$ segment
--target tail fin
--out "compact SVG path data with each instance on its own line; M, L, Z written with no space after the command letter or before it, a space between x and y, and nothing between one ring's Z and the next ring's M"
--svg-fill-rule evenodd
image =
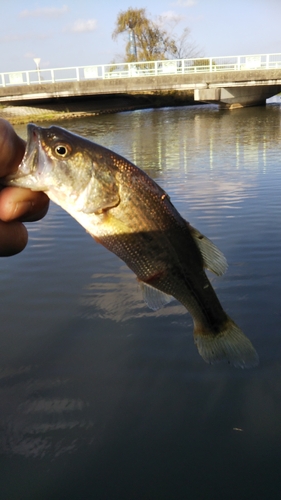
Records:
M200 354L205 361L212 364L213 363L221 361L225 361L236 367L246 368L250 368L258 365L259 361L258 355L251 342L243 333L237 325L229 318L224 329L224 330L217 334L214 334L205 330L204 333L199 327L195 327L194 334L194 340Z

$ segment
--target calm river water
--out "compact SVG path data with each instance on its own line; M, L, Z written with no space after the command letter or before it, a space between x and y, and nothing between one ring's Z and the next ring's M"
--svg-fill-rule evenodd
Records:
M281 481L281 252L281 111L279 105L270 104L265 107L244 109L227 112L212 106L136 111L57 123L116 151L140 166L166 190L182 215L216 243L226 256L229 266L225 276L211 280L224 307L252 341L260 355L260 366L250 370L235 369L225 364L210 366L201 359L193 342L191 316L175 301L158 312L151 312L143 302L135 277L118 258L99 245L69 216L53 203L45 220L29 225L30 237L28 247L19 256L1 259L0 403L0 479L2 500L217 500L280 499ZM18 126L17 131L25 138L26 126Z

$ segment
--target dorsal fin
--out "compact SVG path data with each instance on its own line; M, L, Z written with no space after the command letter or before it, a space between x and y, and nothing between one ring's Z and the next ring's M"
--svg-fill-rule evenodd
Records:
M188 223L189 229L194 240L201 253L204 263L204 267L209 270L213 272L218 276L224 274L227 268L227 263L226 259L221 251L217 247L214 243L201 233L197 229L193 227Z

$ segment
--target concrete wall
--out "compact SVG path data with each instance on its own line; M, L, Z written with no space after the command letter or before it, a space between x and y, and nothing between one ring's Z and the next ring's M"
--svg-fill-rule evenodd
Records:
M196 89L194 92L194 97L195 101L219 104L221 108L233 109L237 108L264 104L267 99L280 92L281 92L281 85L254 85L250 86L228 87L216 87L205 89Z

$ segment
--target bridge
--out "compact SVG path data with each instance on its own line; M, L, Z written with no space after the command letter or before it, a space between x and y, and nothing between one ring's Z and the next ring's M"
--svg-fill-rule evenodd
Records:
M38 65L37 70L0 73L0 105L18 105L26 103L36 103L41 106L43 102L61 101L71 99L88 98L106 96L153 96L176 93L182 96L192 96L192 100L201 102L216 103L225 108L232 109L241 107L265 104L267 98L274 96L281 91L281 53L261 54L203 58L137 62L48 69L40 69Z

